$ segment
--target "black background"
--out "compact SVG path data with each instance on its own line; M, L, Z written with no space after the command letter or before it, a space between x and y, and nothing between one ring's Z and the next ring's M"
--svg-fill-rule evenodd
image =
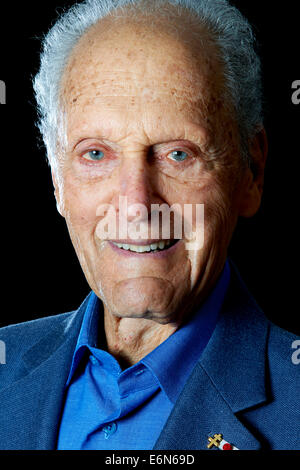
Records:
M36 119L31 81L38 68L39 39L48 29L62 8L73 3L58 1L28 1L1 5L1 44L0 79L5 81L7 89L7 104L0 106L1 166L2 200L1 209L2 254L1 259L2 277L0 326L76 309L83 300L89 289L70 241L64 220L56 211L50 172L45 159L45 152L34 124ZM259 214L252 219L240 221L230 249L230 253L249 288L267 315L274 323L295 333L300 333L298 254L299 240L298 230L299 148L299 132L300 106L292 105L292 82L300 78L299 53L300 3L296 1L274 2L237 0L232 2L245 14L254 27L259 40L263 66L266 114L265 121L270 147L266 175L264 199Z

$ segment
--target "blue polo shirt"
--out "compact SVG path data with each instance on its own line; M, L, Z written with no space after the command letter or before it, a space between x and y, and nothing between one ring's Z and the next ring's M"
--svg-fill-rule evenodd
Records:
M105 342L103 322L103 305L94 293L91 293L74 353L71 369L66 386L65 399L59 431L57 449L62 450L149 450L153 448L178 397L210 338L215 326L228 287L230 276L230 268L227 262L221 275L213 290L203 304L191 317L187 323L183 325L153 351L131 367L122 370L117 360L104 349Z

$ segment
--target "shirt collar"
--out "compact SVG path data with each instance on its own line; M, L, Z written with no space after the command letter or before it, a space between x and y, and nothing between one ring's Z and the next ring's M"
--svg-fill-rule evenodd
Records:
M166 340L134 366L145 365L154 375L171 402L175 403L182 389L208 342L215 328L220 310L230 281L230 267L227 261L225 266L214 288L207 298L192 316L189 321L178 329ZM101 323L103 319L103 304L93 291L87 305L73 358L69 376L66 385L68 385L79 363L90 348L94 348L103 342L104 326L101 331Z

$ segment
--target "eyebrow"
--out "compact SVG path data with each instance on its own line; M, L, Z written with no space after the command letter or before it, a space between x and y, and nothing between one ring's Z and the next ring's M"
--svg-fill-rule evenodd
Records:
M198 124L192 123L184 126L184 127L180 133L168 136L161 140L158 140L149 144L149 146L162 145L167 143L180 141L193 142L199 145L206 139L206 133L204 127ZM103 142L103 143L113 147L120 147L116 142L107 138L109 133L101 132L95 132L95 134L89 134L78 136L71 141L70 145L71 151L74 151L77 146L82 142L86 140L98 140ZM117 139L122 141L122 138Z

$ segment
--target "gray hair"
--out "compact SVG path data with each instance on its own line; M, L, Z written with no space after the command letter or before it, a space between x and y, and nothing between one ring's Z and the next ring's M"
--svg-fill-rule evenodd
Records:
M152 13L160 15L168 15L167 10L161 7L171 5L175 6L179 16L184 12L207 28L218 47L223 61L227 94L234 109L239 128L242 154L243 160L250 164L248 145L249 141L263 126L262 105L261 68L260 60L255 50L256 41L250 24L237 9L224 0L86 0L75 5L62 14L44 38L42 47L40 69L33 81L38 111L38 126L42 135L47 151L48 161L53 164L56 153L58 139L62 137L62 128L60 112L60 86L63 74L72 50L84 33L101 19L112 14L118 9L118 14L126 13L126 8L131 7L136 11L146 15Z

